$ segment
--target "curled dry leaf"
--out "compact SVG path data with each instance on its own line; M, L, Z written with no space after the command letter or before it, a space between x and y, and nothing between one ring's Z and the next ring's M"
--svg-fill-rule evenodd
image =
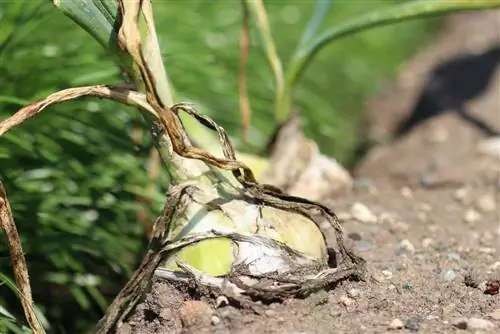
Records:
M71 88L54 93L43 99L32 103L24 107L10 117L0 123L0 137L14 127L35 116L49 106L73 100L81 97L90 96L109 99L129 105L136 106L151 113L153 116L158 117L153 108L147 103L144 95L138 92L129 89L124 86L115 86L98 85L94 86L90 86Z

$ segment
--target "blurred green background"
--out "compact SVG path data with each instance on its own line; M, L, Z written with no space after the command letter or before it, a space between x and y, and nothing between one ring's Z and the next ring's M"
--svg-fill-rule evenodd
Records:
M152 220L160 210L167 180L164 172L158 178L151 203L138 201L137 196L146 195L149 182L147 174L151 142L145 133L139 143L132 140L133 130L145 127L135 110L104 101L85 99L51 108L0 138L0 176L9 196L29 264L35 300L50 324L52 333L79 333L96 321L138 263L145 243L143 226L137 222L137 215L144 211ZM414 53L431 34L438 22L425 20L381 28L341 40L320 53L299 84L294 101L303 113L306 134L318 142L323 152L347 164L355 160L354 150L362 140L363 101L396 73L402 61ZM0 120L5 118L30 101L71 86L121 82L118 70L98 44L79 27L42 0L0 1ZM228 130L237 145L240 141L240 121L237 76L241 11L238 1L217 0L154 1L155 16L167 70L176 90L184 99L197 103L202 112L210 115ZM253 114L250 139L254 147L261 147L275 128L273 109L273 78L258 43L258 35L252 30L253 47L250 54L248 81ZM313 2L268 0L266 5L280 56L285 63L300 37L313 9ZM351 16L402 1L389 0L335 1L324 28ZM4 284L0 286L0 332L20 329L11 317L23 318L17 297ZM6 244L3 237L0 246L0 272L10 277L12 272Z

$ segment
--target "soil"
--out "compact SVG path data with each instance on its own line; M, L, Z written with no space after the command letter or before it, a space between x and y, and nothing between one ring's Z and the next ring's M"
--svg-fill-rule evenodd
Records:
M497 156L479 153L478 146L486 140L483 134L451 113L445 113L426 122L395 143L382 144L373 149L355 171L355 189L351 194L326 201L344 221L347 243L368 261L367 281L346 281L329 291L320 291L304 299L296 299L265 306L260 315L221 303L219 307L214 308L202 301L186 300L186 296L163 281L154 282L153 289L121 332L126 333L391 333L419 332L424 333L452 333L465 330L487 333L500 333L500 296L497 285L500 278L500 151ZM449 16L440 33L430 45L403 66L399 77L378 96L367 103L367 110L370 121L370 135L375 139L384 138L399 120L409 112L423 85L427 72L440 61L464 52L481 52L500 40L500 10L478 13ZM500 130L500 70L486 94L468 104L472 113L486 120ZM354 204L366 207L376 219L351 218L350 212Z

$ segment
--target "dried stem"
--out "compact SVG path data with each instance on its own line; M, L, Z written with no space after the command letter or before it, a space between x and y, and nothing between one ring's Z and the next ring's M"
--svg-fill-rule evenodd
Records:
M267 14L263 0L245 0L246 3L254 18L263 43L268 62L273 72L275 80L275 92L276 96L275 100L276 104L276 113L278 120L282 121L279 116L283 113L281 102L281 98L284 92L285 87L284 84L284 73L281 60L278 54L275 42L271 30Z
M0 137L14 127L35 116L49 106L73 100L81 97L90 96L114 100L126 104L139 107L158 117L153 109L147 103L143 94L131 90L122 86L115 86L98 85L94 86L86 86L66 89L52 94L44 99L34 102L24 107L10 117L0 123Z
M4 187L0 181L0 226L5 232L10 253L14 276L19 291L20 299L26 319L34 334L45 333L43 327L38 320L36 316L29 278L28 270L21 243Z

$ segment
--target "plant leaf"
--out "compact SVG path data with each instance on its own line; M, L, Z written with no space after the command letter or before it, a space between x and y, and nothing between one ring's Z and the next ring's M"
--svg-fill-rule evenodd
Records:
M309 21L298 45L296 51L297 53L300 49L302 47L308 43L313 39L321 25L327 16L332 5L334 0L316 0L315 5L314 12Z
M391 6L386 8L355 17L325 31L303 48L295 56L291 61L286 73L285 86L285 91L291 91L302 73L312 61L317 53L332 42L344 37L372 28L410 20L436 16L455 12L485 10L500 7L500 0L471 0L467 1L459 0L445 0L441 1L431 0L420 0Z
M119 19L118 10L118 4L117 0L100 0L96 1L82 0L51 0L55 7L78 24L92 36L107 50L116 58L121 66L125 66L128 71L132 70L131 57L118 47L116 26L120 26L115 21Z

